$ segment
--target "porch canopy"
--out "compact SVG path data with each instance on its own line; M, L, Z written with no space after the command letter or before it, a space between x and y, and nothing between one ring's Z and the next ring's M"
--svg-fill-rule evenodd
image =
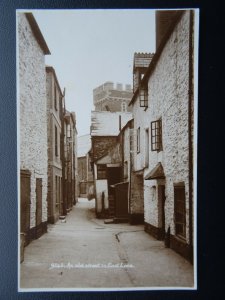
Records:
M144 178L146 180L160 179L164 179L165 177L164 170L162 164L159 162Z

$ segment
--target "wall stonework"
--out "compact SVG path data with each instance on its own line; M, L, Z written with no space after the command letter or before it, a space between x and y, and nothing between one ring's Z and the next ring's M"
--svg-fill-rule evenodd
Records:
M185 186L186 206L186 242L189 243L189 180L189 160L188 127L188 107L189 97L188 92L189 70L189 17L190 11L185 11L168 40L149 79L148 86L148 107L146 111L140 107L137 100L134 104L134 129L141 128L141 141L140 146L141 150L139 154L135 153L136 161L135 170L144 169L144 176L150 172L160 161L164 169L165 177L165 193L166 197L165 208L165 229L167 230L169 226L171 234L175 236L174 219L174 183L184 182ZM155 180L144 180L144 194L145 222L157 227L160 227L158 215L159 211L157 198L158 192L158 182ZM149 167L145 169L145 147L144 132L147 127L151 135L151 122L162 118L162 138L163 150L159 152L149 150Z
M61 195L62 188L61 184L62 180L62 163L60 157L61 156L60 149L61 122L60 118L61 98L61 90L57 83L57 79L55 77L55 70L51 67L46 67L46 85L47 107L47 122L48 144L48 198L47 196L48 204L48 220L51 224L56 222L62 210L61 204L62 200L62 193ZM57 128L57 147L58 155L56 155L55 150L55 128ZM60 179L58 183L56 188L56 176ZM56 103L54 102L56 98ZM58 199L58 204L56 199Z
M95 160L101 157L106 154L111 147L116 146L117 141L117 137L114 136L110 137L97 137L92 136L93 150L93 156L94 160Z
M93 101L95 106L95 110L98 111L108 111L106 110L113 112L131 111L131 107L128 106L129 103L132 97L132 93L131 86L129 85L125 85L124 90L122 84L118 84L116 85L115 86L113 82L106 82L106 83L98 87L93 90ZM123 103L127 104L124 106L121 104Z
M144 212L144 203L143 184L144 186L143 179L143 175L138 175L138 176L133 173L131 175L131 186L130 205L130 214L143 214Z
M131 112L131 108L128 106L130 101L130 99L126 100L127 99L113 98L107 98L105 99L99 102L99 103L95 105L95 110L98 111L106 111L108 110L112 112L116 112L123 111L123 104L121 103L125 103L124 108L125 113L126 111Z
M36 225L36 178L42 178L42 222L47 221L47 148L47 124L46 101L46 86L45 63L45 58L43 52L34 36L26 17L23 13L18 13L18 20L19 64L19 92L20 114L20 133L19 137L20 149L20 169L28 169L31 173L31 202L30 225L31 228Z

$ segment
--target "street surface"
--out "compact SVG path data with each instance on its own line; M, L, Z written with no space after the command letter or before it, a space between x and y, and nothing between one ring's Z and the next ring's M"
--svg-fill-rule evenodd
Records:
M20 266L20 289L43 289L47 288L56 290L62 288L78 289L87 288L91 289L100 288L124 288L147 287L193 287L193 266L178 254L172 250L164 247L164 242L156 240L144 231L143 225L139 225L135 226L127 224L104 224L104 220L95 219L94 199L90 201L80 197L78 203L66 217L66 222L59 220L55 225L48 225L48 232L38 239L31 242L25 249L25 257L24 261Z

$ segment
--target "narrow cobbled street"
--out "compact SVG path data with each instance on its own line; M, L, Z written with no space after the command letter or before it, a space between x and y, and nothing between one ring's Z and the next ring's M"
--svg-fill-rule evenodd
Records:
M48 232L38 239L31 242L25 249L25 257L24 261L20 266L21 276L21 280L20 284L21 288L69 288L73 289L86 288L114 288L147 287L191 287L193 284L193 268L190 263L170 249L164 247L163 242L156 240L146 233L145 234L143 225L134 226L127 224L104 224L104 220L95 219L94 200L90 201L80 197L78 203L66 217L66 222L60 219L56 224L48 226Z

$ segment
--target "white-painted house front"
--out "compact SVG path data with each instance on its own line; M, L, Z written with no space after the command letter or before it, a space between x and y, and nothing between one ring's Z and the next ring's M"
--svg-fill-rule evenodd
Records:
M162 11L156 13L156 33L161 28L163 33L158 41L156 52L149 66L139 84L130 103L133 107L134 121L134 129L136 133L136 149L134 153L134 172L143 174L144 210L145 230L157 238L162 239L166 238L166 244L187 258L192 260L193 242L193 89L194 79L193 75L194 27L193 18L194 12L190 10L176 12ZM163 18L168 20L167 26L163 28Z
M37 238L47 230L47 176L48 166L47 143L47 117L46 92L45 54L51 54L34 18L31 13L17 13L18 29L18 77L19 89L18 93L19 109L19 134L18 139L20 147L20 167L21 173L20 190L21 194L20 223L20 231L26 235L26 244L32 239Z

